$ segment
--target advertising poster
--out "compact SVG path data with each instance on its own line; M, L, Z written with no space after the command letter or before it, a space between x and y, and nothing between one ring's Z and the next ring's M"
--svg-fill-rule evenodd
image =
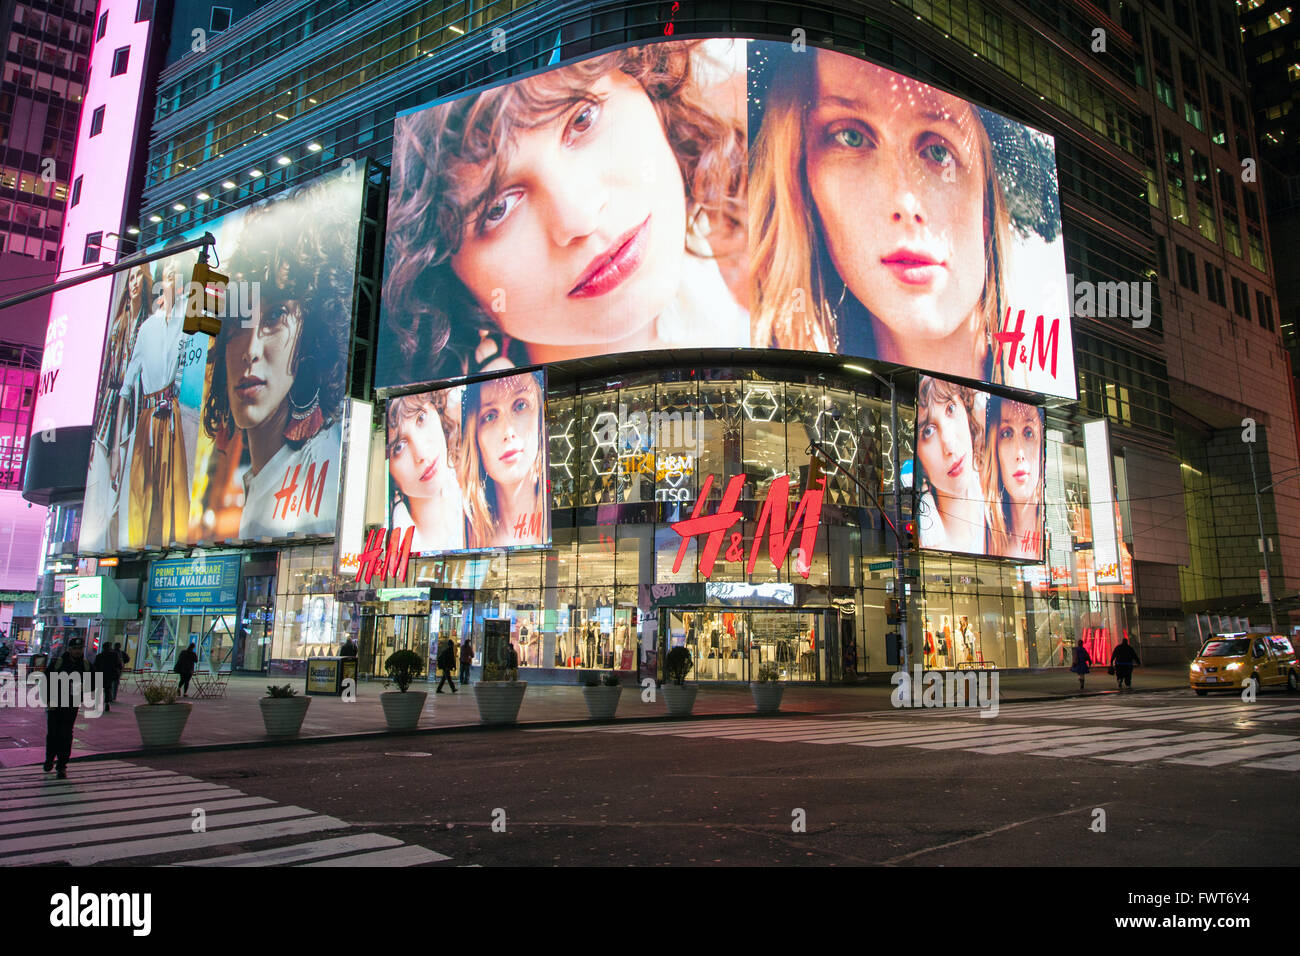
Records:
M218 337L183 334L187 288L198 253L190 252L121 273L115 285L101 370L80 545L82 550L98 552L202 542L236 542L298 534L331 534L336 523L342 424L346 392L363 176L338 173L308 183L194 229L184 239L212 232L217 241L217 270L231 277L221 308L222 330Z
M940 379L919 377L915 439L916 511L920 548L1036 562L1042 561L1044 521L1045 421L1044 409Z
M411 554L422 554L541 547L550 547L550 510L546 479L549 469L548 443L544 435L545 381L542 371L513 374L475 383L389 399L386 411L386 453L389 493L389 535L404 539L407 528L414 527Z
M396 117L377 384L381 388L429 383L459 375L601 355L671 348L757 348L821 352L902 364L957 377L1073 399L1076 386L1053 138L950 94L846 54L769 40L668 40L618 50L413 110Z

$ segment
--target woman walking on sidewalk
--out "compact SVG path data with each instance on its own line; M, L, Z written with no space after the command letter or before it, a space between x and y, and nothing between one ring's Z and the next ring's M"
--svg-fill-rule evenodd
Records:
M1079 689L1083 690L1085 686L1085 675L1090 671L1091 658L1081 638L1076 640L1076 645L1073 649L1073 660L1070 670L1078 675Z

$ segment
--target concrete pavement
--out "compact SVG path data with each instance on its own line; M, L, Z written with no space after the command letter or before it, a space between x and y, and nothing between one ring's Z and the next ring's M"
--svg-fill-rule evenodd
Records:
M230 678L225 699L195 700L178 751L255 746L278 746L316 741L388 737L378 695L386 690L382 681L361 681L355 701L314 695L299 737L286 740L266 737L258 704L272 680L254 675ZM79 714L74 733L73 760L135 756L160 750L143 750L132 708L144 700L133 691L133 675L125 674L121 684L118 703L100 718ZM828 687L787 684L782 704L783 714L847 714L890 710L891 684ZM1001 704L1013 706L1017 703L1116 693L1114 681L1100 669L1089 676L1086 690L1080 695L1076 676L1062 668L1036 672L1016 672L999 674ZM44 759L45 711L7 706L0 710L0 767L38 764ZM588 720L581 687L530 684L518 716L521 724L584 723ZM435 694L435 684L419 682L413 689L429 691L418 734L481 729L472 687ZM700 718L752 716L755 710L747 685L701 684L694 712ZM1188 691L1186 665L1139 667L1133 684L1140 690ZM652 703L644 700L640 688L624 686L617 720L653 720L667 717L661 694ZM302 692L303 680L290 681Z

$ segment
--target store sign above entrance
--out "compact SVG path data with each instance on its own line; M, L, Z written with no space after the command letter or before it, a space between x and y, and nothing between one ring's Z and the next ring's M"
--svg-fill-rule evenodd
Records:
M392 578L405 582L415 527L409 526L388 531L382 528L371 529L368 533L365 547L359 556L355 580L369 584L378 575L381 581Z
M773 478L763 502L746 564L746 574L753 574L761 543L766 533L768 556L773 566L780 571L790 551L796 530L801 527L800 545L797 551L796 570L805 580L810 576L812 558L825 492L825 478L817 478L815 487L808 488L799 502L787 533L785 529L788 508L789 474ZM713 475L707 475L690 518L670 525L682 537L672 571L678 573L691 538L706 535L698 563L700 573L706 578L710 577L728 530L743 517L737 506L746 476L737 474L731 478L724 492L717 512L712 516L702 514L713 482ZM744 560L743 534L737 531L730 533L730 544L723 556L729 563Z

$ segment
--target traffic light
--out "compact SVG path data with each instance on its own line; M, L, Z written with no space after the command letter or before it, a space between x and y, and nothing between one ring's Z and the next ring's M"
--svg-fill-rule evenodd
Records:
M899 604L897 598L888 595L885 599L886 621L887 625L896 625L900 623Z
M914 521L908 521L904 523L903 532L903 546L905 550L911 551L916 549L916 527Z
M897 632L889 632L885 635L886 643L886 662L888 666L899 666L902 662L902 635Z
M214 270L203 260L195 264L188 289L183 332L189 334L203 332L211 336L219 335L221 328L221 320L218 315L218 298L224 299L229 277Z

